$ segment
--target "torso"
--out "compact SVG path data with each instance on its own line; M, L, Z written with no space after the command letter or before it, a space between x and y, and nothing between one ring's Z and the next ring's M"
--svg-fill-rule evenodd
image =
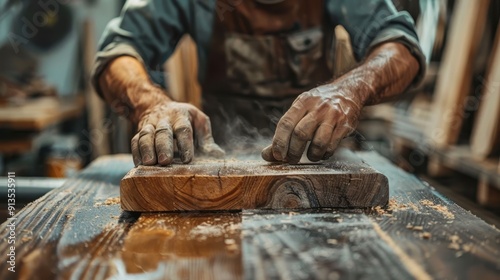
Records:
M285 0L276 4L262 4L252 0L242 0L235 4L233 0L218 0L217 7L233 7L234 9L222 13L217 11L214 17L212 42L210 47L206 78L203 85L204 109L211 118L223 118L215 121L229 122L234 119L233 115L241 116L250 124L260 130L267 129L273 132L275 124L297 95L333 78L332 63L333 26L325 24L324 7L323 0L302 1L298 0Z

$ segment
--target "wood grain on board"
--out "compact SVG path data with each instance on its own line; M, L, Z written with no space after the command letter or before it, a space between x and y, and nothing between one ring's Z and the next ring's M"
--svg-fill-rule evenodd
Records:
M154 166L139 166L131 170L121 181L121 202L123 210L145 212L198 210L282 209L337 207L350 207L361 208L387 205L388 199L388 183L387 178L356 157L354 153L346 149L339 149L332 159L319 163L310 163L295 165L270 164L260 160L240 160L236 159L216 160L199 160L187 165L175 164L166 167Z
M473 73L473 64L478 46L482 35L487 17L487 12L490 0L467 1L463 0L456 3L454 10L453 17L451 21L448 39L444 51L443 61L440 68L434 96L433 114L429 123L428 136L432 144L438 147L445 147L456 143L462 125L465 101L471 89L471 84Z
M0 279L246 279L356 279L360 278L391 279L498 279L500 275L500 231L449 200L413 176L396 167L376 153L356 153L362 159L386 174L391 184L389 206L365 211L358 209L317 209L290 211L276 210L258 210L203 212L135 213L121 211L119 201L119 181L133 166L131 155L101 157L76 177L68 179L62 187L55 189L22 210L16 208L15 223L16 242L15 246L16 260L15 273L10 272L6 254L12 245L7 242L0 243L0 251L6 253L0 264ZM0 225L0 235L9 236L11 220Z
M473 128L471 143L471 149L473 154L477 157L483 159L491 155L500 148L500 64L500 28L498 28L494 46L492 50L488 74L485 86L483 91L479 109L477 115ZM498 26L500 27L500 22Z

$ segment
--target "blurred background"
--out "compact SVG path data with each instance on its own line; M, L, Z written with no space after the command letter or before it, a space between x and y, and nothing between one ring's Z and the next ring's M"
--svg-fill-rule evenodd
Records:
M399 101L366 108L357 132L350 138L353 148L377 151L407 171L414 173L462 206L494 224L498 224L500 212L500 34L499 26L500 0L392 0L398 9L408 11L415 20L422 48L429 61L426 76L420 87L410 89ZM0 0L0 169L3 177L9 172L17 172L19 201L26 204L51 189L59 186L97 157L108 154L128 153L132 130L127 120L112 112L93 91L88 81L99 38L109 20L118 15L124 1L84 0L46 0L42 1ZM176 52L159 71L165 78L165 84L176 100L189 102L200 107L200 89L196 79L197 65L195 45L188 36L181 40ZM335 29L337 50L336 63L338 68L347 70L355 65L348 33L341 27ZM2 178L0 188L3 192L5 185Z

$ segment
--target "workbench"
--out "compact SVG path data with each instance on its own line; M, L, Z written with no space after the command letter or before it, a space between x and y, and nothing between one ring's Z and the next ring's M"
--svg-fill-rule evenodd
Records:
M66 181L62 187L55 189L17 213L16 217L16 274L8 271L9 264L5 261L10 245L3 241L0 250L4 260L0 262L0 279L67 279L340 279L500 279L500 231L460 207L417 178L397 168L386 159L374 152L357 152L358 156L388 177L390 186L390 199L388 207L371 209L331 209L290 211L250 210L227 212L134 213L121 211L119 200L119 181L133 166L131 155L118 155L99 158L77 176ZM10 233L6 222L0 228L3 237Z

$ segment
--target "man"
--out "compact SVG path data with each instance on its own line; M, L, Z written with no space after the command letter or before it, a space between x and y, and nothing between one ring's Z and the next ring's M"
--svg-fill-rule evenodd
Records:
M274 129L273 120L278 120L271 145L262 151L262 156L266 161L298 163L310 140L307 156L312 162L331 157L339 142L355 130L362 107L394 98L412 84L418 83L425 70L425 60L419 46L412 19L406 12L397 12L390 0L132 0L128 0L120 17L110 22L101 42L100 51L97 56L93 80L95 88L111 106L124 107L128 118L138 127L138 133L132 138L131 146L135 164L152 165L167 165L172 162L175 138L182 163L189 163L193 157L196 143L201 152L216 155L224 154L213 139L210 117L214 124L214 131L226 129L222 122L232 120L237 115L258 129ZM209 116L189 104L176 102L169 98L166 91L152 81L146 69L155 69L171 55L179 39L188 32L196 43L199 62L199 78L203 94L203 109ZM334 28L341 24L350 34L355 55L361 63L354 69L333 80Z

